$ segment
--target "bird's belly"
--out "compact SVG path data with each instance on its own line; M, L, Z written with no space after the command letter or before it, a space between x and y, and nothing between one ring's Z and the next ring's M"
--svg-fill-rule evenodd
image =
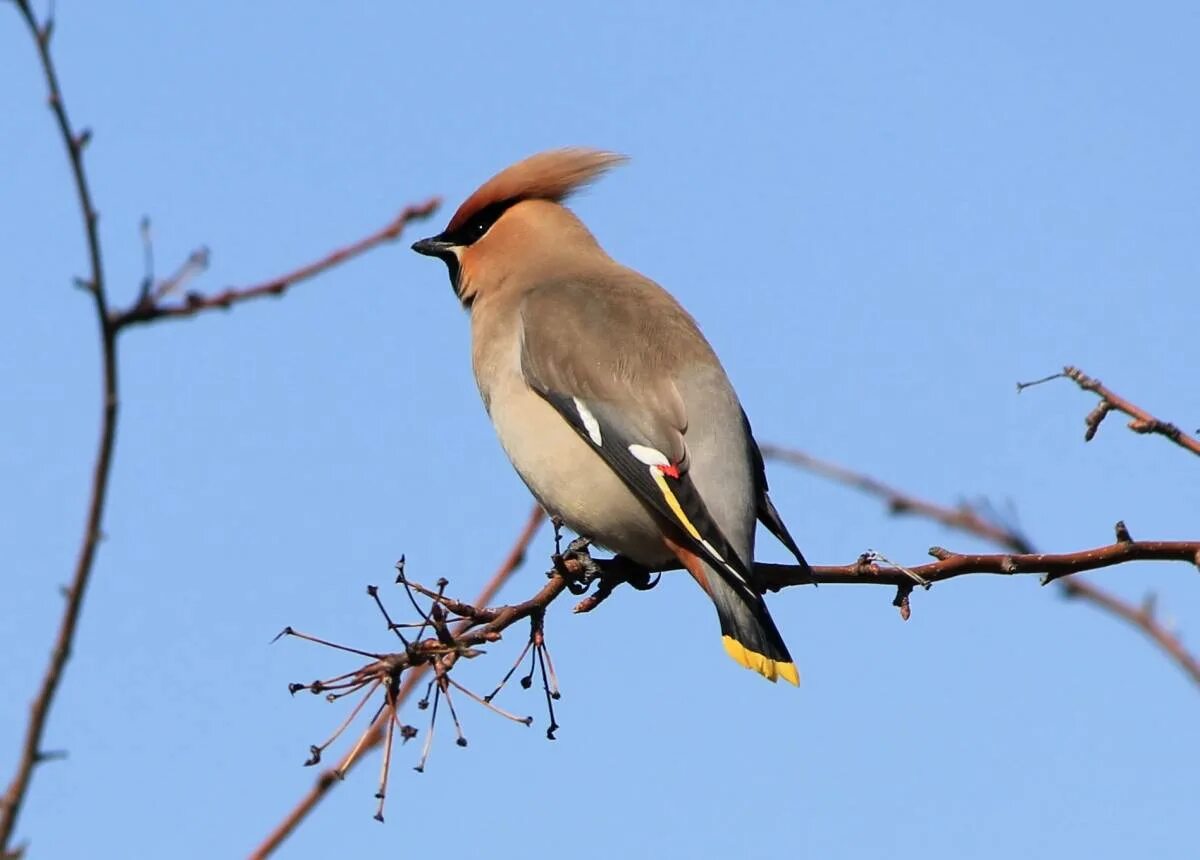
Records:
M661 539L661 529L645 505L546 401L522 385L513 385L504 395L491 397L491 416L503 448L524 482L546 510L561 519L569 528L597 544L648 566L663 563L673 558Z

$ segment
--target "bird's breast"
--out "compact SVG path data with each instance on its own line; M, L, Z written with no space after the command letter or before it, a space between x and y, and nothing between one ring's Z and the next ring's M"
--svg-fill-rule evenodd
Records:
M484 349L474 349L474 367L479 388L504 451L525 484L548 512L560 518L570 529L604 547L647 565L664 563L672 557L662 541L660 527L645 505L544 398L528 387L521 372L518 338L491 340Z

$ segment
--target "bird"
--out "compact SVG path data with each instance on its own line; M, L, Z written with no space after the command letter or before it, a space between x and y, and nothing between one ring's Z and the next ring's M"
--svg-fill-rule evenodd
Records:
M769 497L764 462L747 416L719 359L691 315L659 284L611 258L564 200L627 158L593 148L571 147L539 152L498 172L464 200L441 233L413 243L412 250L444 261L455 296L470 315L472 366L479 391L506 456L544 510L580 536L647 570L684 567L715 604L724 649L735 661L769 679L799 684L799 672L767 607L753 565L756 521L761 521L807 571L805 559Z

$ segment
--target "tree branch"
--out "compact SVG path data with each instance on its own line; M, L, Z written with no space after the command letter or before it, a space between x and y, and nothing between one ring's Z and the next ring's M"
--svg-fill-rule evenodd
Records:
M485 607L495 588L469 604L443 594L445 580L439 581L437 591L405 580L407 586L434 603L429 612L417 608L427 623L395 625L384 611L390 627L397 630L419 626L423 632L430 622L438 635L412 642L403 638L404 651L379 655L338 645L332 646L371 658L366 665L327 681L293 685L293 690L330 694L334 700L366 689L367 700L378 690L398 689L395 695L388 694L365 732L335 767L322 773L311 790L251 855L254 859L270 856L341 777L362 759L363 753L385 743L383 775L377 795L382 803L376 817L381 819L391 747L386 738L400 708L430 669L443 691L449 684L496 711L490 700L513 674L511 669L491 696L479 697L448 677L459 658L481 655L474 647L499 641L508 628L529 618L534 628L517 664L528 654L531 647L544 649L540 623L548 607L568 591L576 593L597 582L610 588L630 572L623 559L591 559L584 550L571 549L564 556L556 556L548 581L529 600L492 608ZM935 548L939 561L913 569L882 567L865 557L850 565L813 567L811 573L795 565L755 564L755 569L770 589L816 583L858 583L897 587L896 604L905 614L915 572L932 582L972 573L1044 573L1050 578L1139 558L1196 561L1200 558L1200 542L1138 542L1120 539L1112 545L1070 554L957 555ZM313 749L309 764L319 763L320 753L342 733L366 702L362 699L331 739ZM521 554L543 515L536 509L518 543ZM435 723L431 721L418 770L422 770ZM283 632L326 645L333 644L288 628ZM555 697L556 684L544 675L548 703ZM528 725L531 720L500 711L503 716ZM505 565L493 579L493 585L512 570ZM451 631L446 623L448 615L460 619ZM552 707L549 734L556 729ZM454 715L461 744L466 744Z
M768 445L762 447L764 456L790 463L883 499L891 513L915 513L959 531L979 537L1014 551L1016 555L991 558L1023 560L1010 564L1002 563L994 573L1041 572L1048 574L1043 584L1069 574L1138 559L1193 561L1200 568L1200 553L1188 555L1192 542L1154 542L1137 550L1123 521L1115 525L1116 543L1096 550L1057 556L1036 555L1031 543L1015 526L1002 524L982 513L978 507L965 504L952 508L914 497L863 474L791 449ZM1087 600L1139 629L1200 686L1200 662L1184 648L1178 637L1160 625L1145 605L1140 609L1088 582L1078 579L1064 579L1059 584L1065 597ZM934 571L927 565L912 571L933 581L972 572L957 567ZM912 584L904 574L892 574L899 590L896 603L906 619L908 609L907 594ZM1036 565L1035 559L1042 559L1043 565L1054 569L1005 569L1017 564ZM788 573L785 569L777 574L780 579L788 579ZM814 568L814 576L827 572L822 568ZM945 560L968 558L954 555ZM1122 551L1135 555L1123 558Z
M798 450L776 445L767 444L760 447L764 457L788 463L884 500L889 513L896 515L910 514L932 520L953 529L979 537L1018 553L1033 553L1033 548L1028 539L1014 528L999 523L987 517L975 506L964 502L955 507L940 505L914 496L884 483L872 477Z
M812 566L810 575L795 565L756 563L754 567L765 587L774 590L794 585L821 584L883 584L911 587L914 573L931 584L969 574L1043 574L1043 585L1080 572L1141 560L1180 561L1200 566L1200 541L1118 541L1108 545L1069 553L1047 554L1036 553L958 554L936 546L928 550L937 561L910 567L883 566L864 558L854 564L842 566Z
M101 534L102 519L107 493L117 427L119 394L115 328L109 323L105 279L97 227L98 216L94 207L83 160L83 151L91 135L87 132L76 133L67 114L50 49L53 19L39 26L28 0L16 0L17 8L34 40L49 93L48 101L68 157L83 221L90 271L89 281L81 283L93 299L101 339L103 388L101 428L83 534L70 584L65 590L65 602L50 660L32 704L17 768L0 801L0 855L14 853L13 841L16 825L35 767L45 759L42 743L49 714L69 657Z
M365 253L380 245L396 240L410 222L426 218L436 210L441 201L436 196L421 203L407 206L391 221L370 235L332 251L323 257L287 273L250 286L226 289L211 295L189 292L182 303L166 304L158 301L171 291L164 289L144 293L132 307L113 315L111 325L117 330L144 323L195 316L206 311L228 309L238 303L266 296L281 296L292 286L309 279Z
M1194 454L1200 456L1200 440L1185 433L1176 425L1156 418L1142 408L1111 391L1098 380L1086 375L1081 369L1067 365L1062 372L1031 382L1017 384L1017 392L1059 378L1069 378L1082 389L1095 394L1100 398L1100 402L1086 418L1085 441L1092 441L1101 423L1110 411L1118 411L1130 417L1128 428L1137 433L1161 435Z

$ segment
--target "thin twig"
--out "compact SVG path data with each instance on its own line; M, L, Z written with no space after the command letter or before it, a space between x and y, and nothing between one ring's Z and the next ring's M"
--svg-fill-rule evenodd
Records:
M292 286L309 279L365 253L382 244L396 240L410 222L426 218L436 210L441 200L435 197L421 203L407 206L388 223L368 236L332 251L321 258L284 274L250 286L228 288L212 295L205 295L193 292L187 293L183 302L176 304L163 304L154 300L159 297L157 293L150 295L150 301L141 301L129 308L113 315L112 326L118 330L134 325L166 319L175 319L194 316L206 311L229 308L238 303L266 296L281 296Z
M347 756L336 768L323 772L309 791L276 826L250 856L254 860L271 856L296 828L320 802L338 780L338 774L343 774L353 763ZM531 541L546 517L539 505L534 507L508 554L473 603L477 606L484 606L491 602L523 562ZM402 705L420 683L428 668L427 664L413 668L401 684L393 700L396 709ZM368 731L363 751L379 746L383 739L382 727L376 723ZM471 622L465 622L454 630L457 635Z
M1015 552L1026 553L1034 551L1027 539L1013 528L1004 526L985 517L974 507L966 503L951 507L927 501L891 486L870 476L792 448L768 444L760 446L764 457L786 462L882 499L887 507L889 513L897 515L910 514L932 520L954 529L977 536Z
M1098 396L1101 402L1086 418L1085 441L1090 441L1095 435L1101 423L1110 411L1117 411L1125 414L1131 419L1127 426L1136 433L1161 435L1194 454L1200 456L1200 440L1182 431L1177 425L1158 419L1144 409L1116 394L1096 379L1089 376L1080 369L1072 366L1065 366L1062 372L1031 382L1017 384L1018 391L1061 378L1067 378L1074 382L1082 389Z
M84 227L91 277L83 284L93 300L102 346L103 401L100 438L93 467L91 488L84 529L70 584L65 590L65 604L49 662L31 707L17 768L0 801L0 854L11 853L16 825L36 765L45 760L41 748L49 713L68 661L100 539L117 428L119 393L115 329L110 323L100 243L97 230L98 215L95 209L82 155L91 134L75 132L67 113L50 50L53 19L39 26L28 0L16 0L16 6L35 42L49 94L48 101L68 156Z

